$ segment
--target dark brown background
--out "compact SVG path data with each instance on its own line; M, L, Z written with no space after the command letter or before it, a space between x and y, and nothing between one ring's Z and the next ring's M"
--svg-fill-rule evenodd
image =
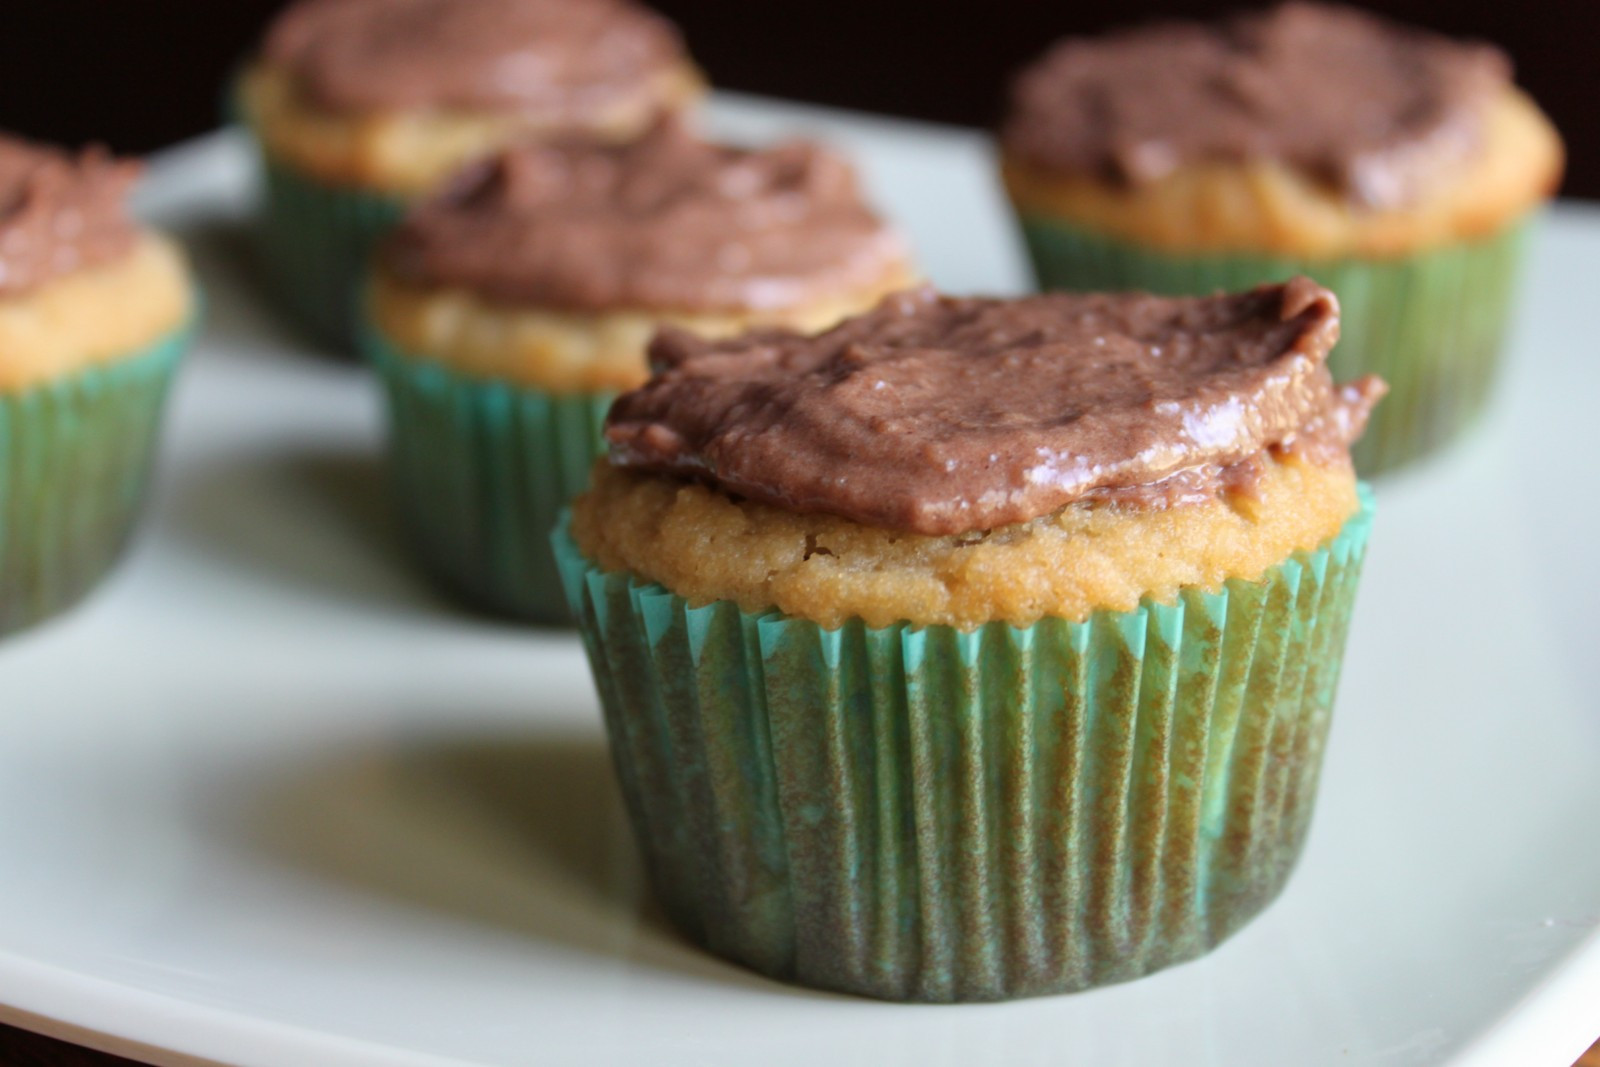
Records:
M974 125L990 123L997 110L1005 75L1060 33L1092 30L1157 13L1199 15L1239 6L1235 0L686 0L658 0L655 5L677 19L707 72L719 85L853 107ZM282 0L8 0L0 30L0 127L59 141L102 140L123 151L147 151L215 125L220 82ZM1509 48L1517 62L1520 79L1555 118L1571 148L1567 195L1600 197L1600 123L1596 122L1595 68L1600 65L1600 3L1595 0L1531 0L1489 3L1470 0L1375 0L1368 7L1452 33L1490 38Z

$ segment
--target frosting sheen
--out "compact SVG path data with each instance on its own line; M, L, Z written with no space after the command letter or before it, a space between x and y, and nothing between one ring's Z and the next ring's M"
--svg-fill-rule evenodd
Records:
M734 311L790 308L874 285L907 260L899 237L866 205L848 162L815 144L793 143L757 150L716 145L697 139L676 121L664 121L635 143L619 146L580 142L520 145L465 173L445 191L416 207L383 248L383 266L399 281L428 286L459 286L504 303L576 310Z
M311 102L334 111L453 108L520 112L556 123L577 123L594 111L650 93L662 74L688 64L680 37L670 22L627 0L299 0L272 25L262 50L267 61L288 70Z
M1348 464L1348 448L1386 387L1375 377L1337 388L1324 364L1340 328L1336 296L1305 278L1242 293L1199 298L1055 293L1012 300L947 298L923 288L890 297L876 309L815 337L770 330L717 342L665 329L650 349L656 374L647 385L618 399L606 422L611 462L617 466L700 478L729 493L799 512L827 512L872 525L932 536L986 530L1043 516L1079 499L1101 499L1131 506L1170 507L1246 486L1268 449L1299 452L1319 462Z
M139 240L139 229L127 210L127 195L140 170L138 163L113 159L103 148L88 148L76 153L0 134L0 299L24 294L56 278L130 255Z
M1094 174L1129 184L1155 181L1187 163L1269 160L1286 164L1365 206L1388 208L1410 203L1474 155L1481 145L1486 106L1511 83L1507 56L1489 45L1453 40L1335 4L1292 2L1212 23L1163 22L1093 38L1064 39L1016 80L1003 139L1013 157L1042 169Z

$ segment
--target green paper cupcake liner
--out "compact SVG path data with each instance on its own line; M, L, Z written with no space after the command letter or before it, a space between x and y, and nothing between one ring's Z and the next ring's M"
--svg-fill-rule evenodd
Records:
M0 634L12 633L63 611L82 599L114 565L132 535L144 500L157 448L162 411L169 386L192 331L188 325L129 357L10 393L0 393Z
M1167 294L1204 294L1219 290L1238 290L1304 273L1335 291L1341 301L1341 338L1330 358L1331 370L1340 382L1372 372L1388 381L1391 392L1376 408L1368 429L1352 450L1359 470L1369 475L1393 469L1437 450L1466 432L1485 409L1493 388L1529 224L1520 223L1487 240L1453 245L1398 259L1297 259L1244 254L1180 255L1138 246L1049 219L1024 215L1021 224L1040 287L1071 290L1140 289Z
M479 606L532 621L570 624L567 602L549 545L549 535L565 505L587 486L591 467L604 450L602 427L614 393L555 394L528 387L466 377L428 359L404 353L372 329L363 333L362 346L377 371L389 403L390 463L403 518L423 564L450 587Z
M1289 558L1257 582L1231 581L1219 592L1185 591L1176 603L1097 613L1081 624L1049 619L1021 629L997 622L967 633L946 626L869 628L857 621L833 631L780 613L751 614L724 600L694 607L661 587L592 566L561 526L552 539L596 678L618 776L655 891L675 923L707 949L781 980L893 1000L962 1002L1069 992L1133 978L1199 956L1241 927L1281 891L1306 835L1373 505L1364 487L1362 509L1326 547Z
M405 200L354 188L324 184L264 154L264 187L258 236L264 279L285 314L315 341L341 352L355 352L360 293L369 258L378 240L401 219L406 206Z

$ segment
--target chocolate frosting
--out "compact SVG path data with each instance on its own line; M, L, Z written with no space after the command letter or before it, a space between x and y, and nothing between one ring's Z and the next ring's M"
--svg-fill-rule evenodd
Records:
M651 348L656 374L646 386L618 398L607 419L612 464L701 479L727 492L795 511L835 513L871 525L936 536L984 530L1039 517L1080 499L1102 497L1133 506L1168 506L1230 490L1269 451L1300 451L1316 461L1348 463L1348 448L1386 387L1374 377L1336 388L1324 363L1340 329L1335 294L1301 278L1244 293L1200 298L1055 293L1012 300L945 298L925 288L890 297L874 310L815 337L771 330L716 342L673 329L662 332Z
M1489 45L1455 41L1341 6L1293 2L1213 23L1165 22L1092 39L1066 39L1017 79L1003 136L1008 152L1025 163L1053 171L1081 172L1132 184L1156 180L1188 162L1278 160L1370 207L1407 204L1480 147L1486 102L1510 83L1507 56Z
M131 252L139 237L138 227L127 211L127 196L140 168L136 163L113 159L105 150L93 147L75 153L0 134L0 298L21 295L60 276L113 261Z
M755 151L701 142L674 121L661 122L636 143L620 146L579 143L522 145L468 171L443 192L415 209L384 247L384 265L397 279L432 286L460 286L502 302L579 310L752 310L788 308L878 283L906 257L897 236L865 205L849 163L816 145L798 142Z
M270 29L262 52L269 63L287 69L309 101L336 112L447 108L519 112L556 125L576 124L597 111L653 91L661 75L688 63L678 33L668 21L626 0L301 0L281 15Z

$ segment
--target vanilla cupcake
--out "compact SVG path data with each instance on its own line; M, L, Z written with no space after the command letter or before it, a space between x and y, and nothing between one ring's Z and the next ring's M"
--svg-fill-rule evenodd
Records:
M1344 306L1345 331L1332 363L1337 374L1379 373L1394 389L1356 450L1358 466L1371 472L1397 466L1457 437L1486 406L1507 320L1527 220L1559 183L1563 157L1559 137L1532 101L1512 84L1508 59L1489 45L1455 41L1344 7L1296 2L1211 23L1165 22L1096 38L1063 40L1017 79L1002 136L1005 178L1043 287L1086 290L1117 288L1200 294L1308 272L1335 290Z
M1284 885L1306 833L1372 506L1347 453L1383 386L1373 379L1336 387L1323 362L1339 331L1334 295L1300 279L1242 294L1201 298L1058 294L1009 301L941 298L926 290L904 293L816 338L770 330L719 342L668 331L652 347L657 376L616 403L606 425L611 452L553 540L594 668L617 770L657 895L683 931L712 950L782 980L896 1000L985 1000L1078 990L1144 974L1204 953L1264 908Z
M687 107L701 96L701 80L672 24L628 0L299 0L279 16L238 85L238 107L261 146L266 178L260 236L268 279L288 312L318 339L343 347L350 342L357 285L374 240L400 217L405 205L468 162L528 138L583 136L627 141L662 114Z
M900 238L865 204L849 164L818 145L795 143L757 150L702 142L676 122L665 122L632 144L527 144L471 168L439 195L417 207L378 251L370 290L365 344L389 396L393 464L402 507L426 566L479 604L531 619L562 621L567 608L546 540L558 512L583 485L600 450L600 424L613 396L647 378L646 344L667 323L711 338L774 325L807 332L824 329L915 280Z
M148 483L166 390L192 326L196 302L183 256L171 242L130 219L126 199L139 167L95 149L75 153L0 135L0 635L11 632L64 610L83 597L115 562L132 532Z

